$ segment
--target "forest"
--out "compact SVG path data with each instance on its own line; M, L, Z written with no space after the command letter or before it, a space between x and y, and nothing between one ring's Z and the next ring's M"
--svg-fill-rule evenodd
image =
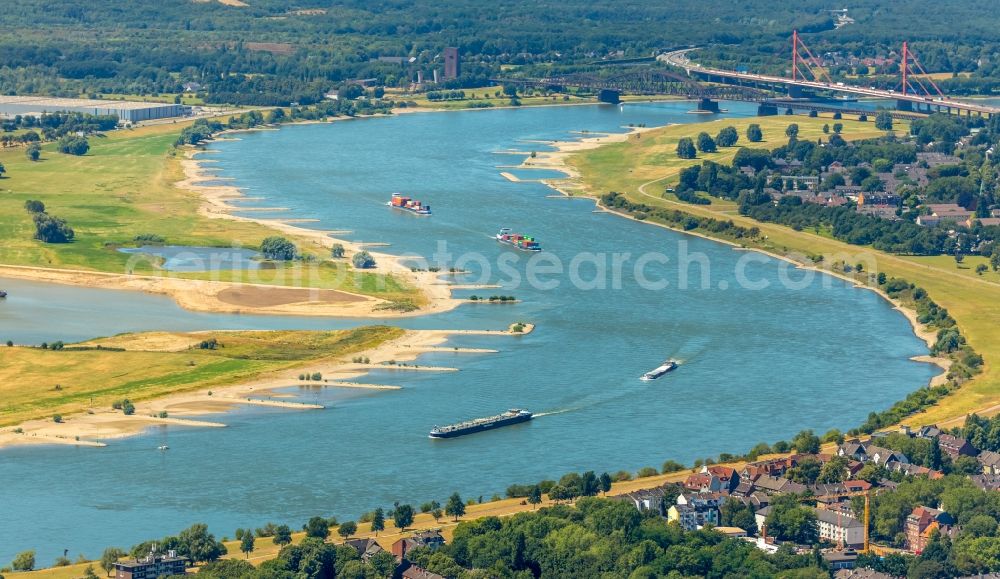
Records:
M529 2L513 0L484 3L462 0L441 2L385 0L374 3L357 0L250 0L247 6L229 6L218 2L115 0L67 3L56 0L37 0L6 5L0 30L0 90L5 94L96 95L111 94L144 95L181 93L184 84L197 83L197 93L208 102L269 105L310 104L348 79L371 78L388 87L409 85L419 69L427 75L443 66L441 50L448 45L460 48L463 74L438 86L449 90L481 86L500 71L523 66L525 74L558 67L585 68L653 55L665 49L690 45L726 45L703 52L705 59L771 67L784 60L790 30L799 29L818 50L832 49L869 56L883 55L899 44L904 30L930 71L971 71L974 83L992 83L998 47L994 33L1000 17L970 0L949 2L949 18L912 22L938 9L928 0L886 5L875 0L862 0L849 10L856 23L836 30L828 2L807 0L788 6L758 0L735 3L727 10L691 0L657 4L636 0L626 0L605 6L579 0ZM407 57L402 64L379 57Z

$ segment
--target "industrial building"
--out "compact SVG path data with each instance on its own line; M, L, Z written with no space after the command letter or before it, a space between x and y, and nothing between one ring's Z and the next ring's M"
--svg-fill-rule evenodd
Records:
M455 79L459 77L461 73L460 64L460 58L458 48L452 47L448 47L444 49L444 77L446 80Z
M39 115L43 113L66 112L96 115L113 115L118 117L121 122L136 122L189 115L190 108L184 105L164 103L58 98L42 96L0 96L0 116L10 117L17 115Z

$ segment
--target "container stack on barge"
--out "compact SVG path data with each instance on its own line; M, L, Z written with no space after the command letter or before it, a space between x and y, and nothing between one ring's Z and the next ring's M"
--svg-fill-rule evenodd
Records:
M431 206L422 204L420 201L402 195L398 193L394 193L391 199L386 205L420 215L431 215Z
M510 245L520 250L525 251L536 252L541 251L541 246L534 238L520 234L513 234L509 228L502 228L496 235L497 240L501 243Z
M527 410L517 409L511 409L504 413L490 417L480 418L442 427L435 426L429 433L430 438L452 438L484 431L529 421L533 418L533 414Z

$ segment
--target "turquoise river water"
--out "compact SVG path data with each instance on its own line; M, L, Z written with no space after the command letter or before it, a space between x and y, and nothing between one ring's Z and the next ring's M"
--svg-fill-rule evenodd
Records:
M406 319L399 324L413 328L503 328L517 319L538 323L537 331L525 337L460 337L448 345L499 349L497 354L429 353L418 363L461 368L453 373L374 372L364 380L405 386L394 392L289 387L304 401L326 404L325 411L241 409L220 417L228 429L157 428L103 448L17 447L0 451L0 563L24 549L35 548L46 565L65 550L94 557L107 545L125 546L205 521L218 536L271 521L300 525L313 514L353 518L377 506L446 498L453 490L468 496L502 494L506 486L580 470L633 470L671 458L683 462L789 437L802 428L850 428L927 382L935 370L909 358L927 352L904 318L877 295L833 278L789 269L784 263L721 244L597 212L592 201L557 198L540 182L509 182L499 173L525 157L501 152L544 150L543 140L577 138L579 130L617 132L630 123L658 125L699 121L687 102L617 106L581 106L408 115L241 134L238 140L213 144L216 173L245 190L261 207L288 207L282 216L318 218L315 228L352 231L350 239L391 243L386 252L430 257L444 247L472 273L467 281L499 283L524 302L513 306L466 305L446 314ZM238 328L342 328L363 321L204 314L183 311L166 297L0 280L11 295L0 307L0 338L26 342L81 339L132 330ZM491 236L502 226L535 235L546 250L535 259L559 260L565 269L583 251L577 284L569 273L538 275L536 282L557 282L555 290L526 282L530 256L501 247ZM543 415L530 423L444 442L427 439L431 426L494 413L520 406ZM397 190L432 204L434 216L422 218L389 209L383 203ZM633 262L652 251L670 261L651 261L643 272L649 280L667 280L667 288L651 289L634 276ZM668 357L683 361L678 370L653 383L636 379ZM601 261L624 258L623 276L599 275ZM728 116L749 116L753 107L730 103Z

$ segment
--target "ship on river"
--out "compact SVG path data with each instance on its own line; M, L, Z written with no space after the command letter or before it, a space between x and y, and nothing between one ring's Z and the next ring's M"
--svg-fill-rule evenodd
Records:
M658 367L650 371L643 374L640 378L640 380L649 381L657 379L677 368L678 364L675 360L668 360Z
M501 228L495 238L501 243L513 246L518 249L524 251L536 252L541 251L541 246L533 237L512 233L510 228Z
M429 433L430 438L452 438L484 431L529 421L533 418L533 414L527 410L519 409L511 409L499 415L475 419L441 427L435 426Z
M391 207L407 211L420 215L431 215L431 206L423 204L419 201L403 195L399 193L394 193L390 201L385 204Z

